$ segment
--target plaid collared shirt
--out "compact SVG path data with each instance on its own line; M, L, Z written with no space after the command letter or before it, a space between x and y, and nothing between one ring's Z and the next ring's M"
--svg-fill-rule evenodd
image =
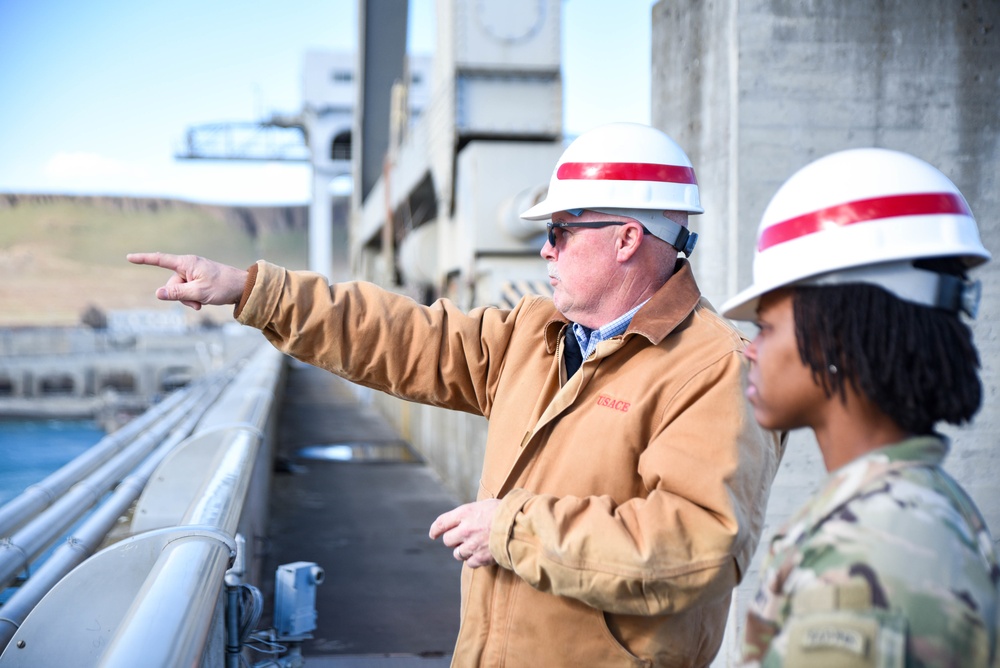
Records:
M580 345L583 360L586 360L594 351L599 343L625 332L635 314L645 303L645 301L621 316L597 329L593 330L576 323L572 324L573 332Z

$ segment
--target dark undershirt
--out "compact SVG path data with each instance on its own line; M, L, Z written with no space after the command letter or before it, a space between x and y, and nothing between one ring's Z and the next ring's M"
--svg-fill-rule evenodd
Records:
M582 364L582 352L578 341L572 330L571 326L565 327L565 352L564 357L567 373L567 378L572 377Z

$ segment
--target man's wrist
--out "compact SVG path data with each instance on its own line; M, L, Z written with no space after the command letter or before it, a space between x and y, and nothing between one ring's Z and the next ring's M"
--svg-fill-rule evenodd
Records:
M246 270L246 278L244 282L242 293L236 303L234 310L234 318L238 318L242 312L249 298L255 284L258 272L258 265L256 262Z

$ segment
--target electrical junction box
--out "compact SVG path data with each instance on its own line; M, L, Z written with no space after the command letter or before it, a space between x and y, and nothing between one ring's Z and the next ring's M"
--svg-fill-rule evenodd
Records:
M275 582L275 597L274 622L278 636L283 637L304 635L316 628L317 614L315 608L316 586L324 581L325 571L315 563L301 561L278 566L276 571Z

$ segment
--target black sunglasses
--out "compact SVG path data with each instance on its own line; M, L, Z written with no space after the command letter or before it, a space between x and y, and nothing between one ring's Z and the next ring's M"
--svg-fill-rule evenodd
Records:
M618 225L624 225L635 221L603 221L581 222L556 222L550 221L546 223L548 243L554 248L557 242L555 230L558 229L577 227L584 228L599 228ZM640 225L645 234L651 234L644 226Z

